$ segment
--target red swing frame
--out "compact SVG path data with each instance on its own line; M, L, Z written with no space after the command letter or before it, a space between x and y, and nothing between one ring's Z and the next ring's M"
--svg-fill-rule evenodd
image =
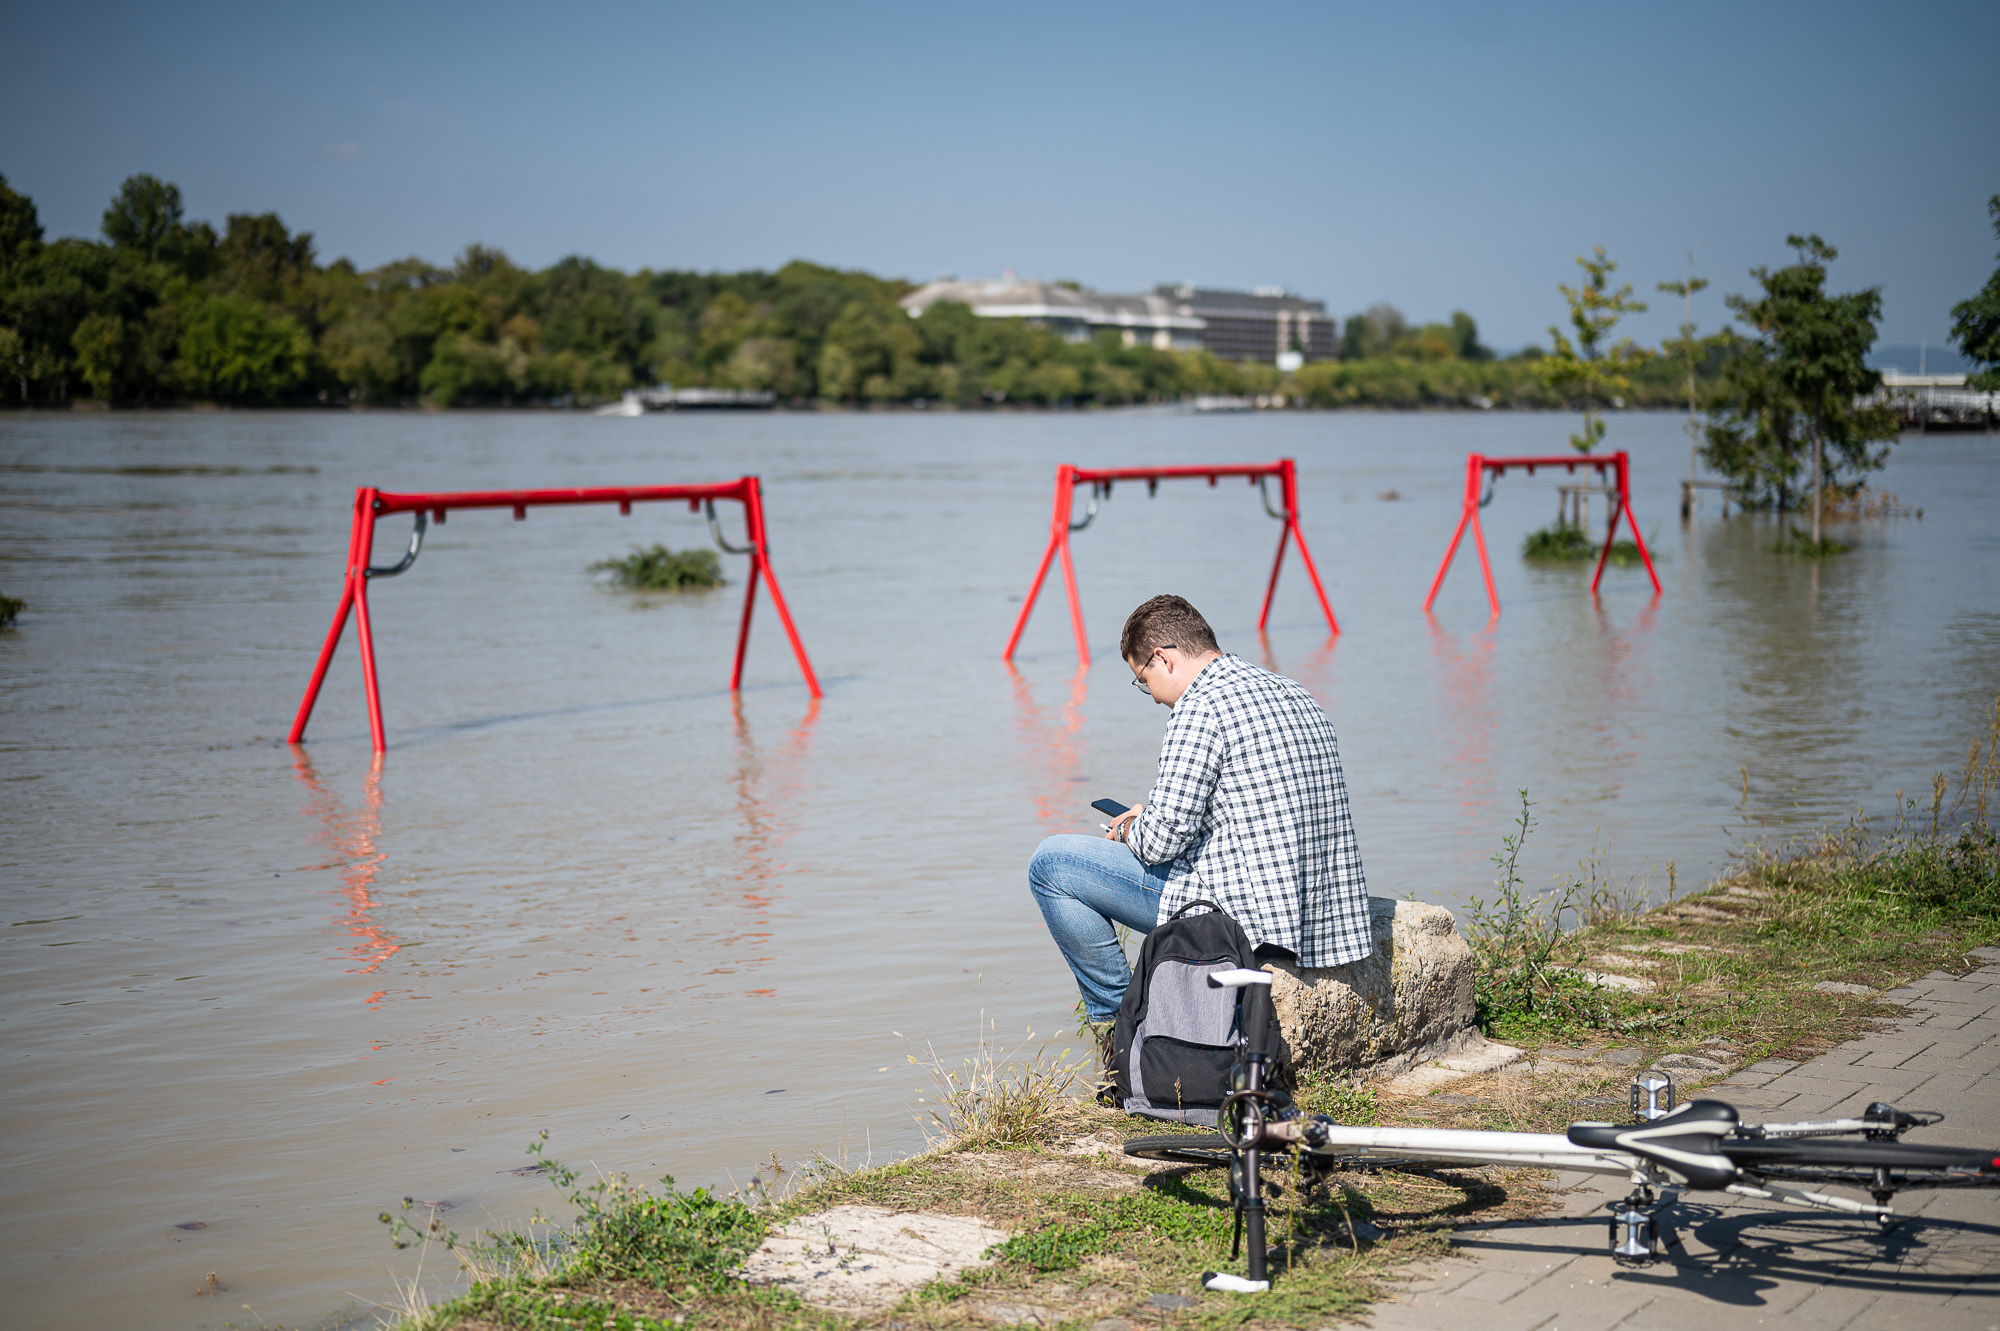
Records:
M1496 479L1510 467L1522 467L1532 476L1538 467L1563 467L1572 475L1578 466L1590 466L1600 478L1607 469L1614 471L1613 510L1604 545L1600 551L1589 588L1595 597L1620 519L1627 523L1657 596L1662 589L1636 519L1632 517L1629 490L1629 456L1623 451L1601 457L1582 455L1490 458L1478 453L1468 454L1461 516L1422 607L1427 614L1431 610L1468 524L1473 531L1492 616L1498 617L1500 608L1479 516L1482 503L1480 492L1483 475L1490 470Z
M693 512L722 499L743 503L749 544L745 551L751 560L730 684L732 693L739 690L759 579L769 582L770 595L813 699L823 695L769 562L759 478L754 475L712 484L554 490L393 494L369 486L357 487L340 600L287 740L300 743L351 610L355 617L373 748L378 755L386 749L368 599L369 579L400 574L415 561L426 516L442 525L451 509L511 508L516 521L524 520L528 507L616 503L621 515L629 515L633 503L684 499ZM387 568L371 568L372 544L377 517L400 512L416 513L419 526L408 555L400 564Z
M1269 464L1102 469L1088 469L1066 464L1057 467L1049 540L1001 658L1011 662L1051 565L1059 553L1080 667L1089 665L1091 660L1070 549L1070 534L1083 529L1096 517L1098 498L1110 496L1113 484L1122 480L1145 481L1151 494L1163 479L1206 479L1212 489L1222 477L1243 477L1260 488L1269 478L1279 479L1284 511L1274 515L1284 522L1257 625L1260 633L1265 630L1288 543L1295 538L1300 555L1333 635L1339 635L1338 624L1298 522L1295 459L1285 458ZM1075 487L1088 484L1092 487L1091 504L1083 524L1071 524Z

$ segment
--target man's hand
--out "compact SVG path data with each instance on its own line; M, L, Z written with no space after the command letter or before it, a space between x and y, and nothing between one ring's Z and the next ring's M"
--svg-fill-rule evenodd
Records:
M1126 838L1128 825L1136 819L1145 807L1140 805L1131 808L1116 817L1110 825L1110 829L1106 834L1106 839L1123 842Z

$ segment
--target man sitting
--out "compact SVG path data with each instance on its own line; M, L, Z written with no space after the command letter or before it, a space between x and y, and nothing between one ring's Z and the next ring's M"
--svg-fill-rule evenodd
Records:
M1125 623L1119 648L1139 688L1171 711L1155 784L1145 803L1117 817L1105 838L1065 833L1044 839L1029 864L1030 890L1078 982L1087 1018L1104 1049L1131 973L1113 922L1146 933L1191 901L1212 900L1240 924L1263 960L1292 960L1307 968L1333 967L1367 957L1372 949L1366 888L1333 726L1309 692L1297 683L1220 652L1210 625L1186 599L1164 594L1139 605Z

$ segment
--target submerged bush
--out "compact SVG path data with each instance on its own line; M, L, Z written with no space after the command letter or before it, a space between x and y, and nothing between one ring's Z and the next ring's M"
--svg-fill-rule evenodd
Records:
M618 585L635 589L664 590L714 587L724 582L719 557L713 549L704 548L676 552L656 543L649 548L637 548L625 558L600 560L589 566L589 573L608 572Z
M1523 543L1523 557L1531 559L1554 560L1582 560L1596 556L1597 548L1579 528L1563 523L1559 523L1531 533Z
M1779 539L1772 548L1775 553L1800 555L1815 558L1844 553L1851 547L1830 538L1823 538L1815 542L1811 535L1797 527L1788 524L1786 535Z
M20 612L25 606L25 602L18 598L0 595L0 628L11 627Z

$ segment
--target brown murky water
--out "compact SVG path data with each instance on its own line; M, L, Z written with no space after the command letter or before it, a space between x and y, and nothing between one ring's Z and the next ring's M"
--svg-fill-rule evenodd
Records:
M1126 608L1160 589L1190 595L1233 649L1307 682L1339 726L1373 890L1456 904L1479 889L1521 786L1542 818L1524 860L1536 882L1597 850L1609 875L1659 891L1711 875L1741 841L1889 805L1953 763L2000 683L2000 456L1991 437L1909 439L1881 481L1926 516L1846 529L1855 552L1816 569L1770 555L1763 521L1675 518L1686 441L1674 416L1618 418L1611 441L1636 453L1636 507L1662 558L1660 599L1636 570L1611 570L1595 604L1576 569L1528 569L1514 555L1523 532L1554 515L1553 481L1509 475L1486 513L1505 616L1489 631L1475 567L1463 555L1431 621L1417 608L1455 518L1464 452L1553 452L1571 422L1530 415L1198 417L1142 412L1007 416L122 415L0 419L0 589L30 605L0 646L5 1099L10 1150L0 1263L17 1323L164 1329L321 1321L392 1294L414 1261L393 1256L375 1214L406 1196L449 1203L456 1228L518 1222L553 1197L544 1181L510 1174L541 1129L560 1159L696 1183L739 1181L769 1155L887 1160L918 1145L923 1080L904 1057L928 1041L955 1060L987 1020L1002 1039L1063 1030L1075 995L1024 889L1024 862L1042 834L1094 827L1089 798L1143 796L1164 716L1125 687L1112 644ZM723 480L749 471L765 477L775 563L828 695L813 707L764 606L741 699L725 691L738 591L638 598L592 586L583 566L638 542L705 543L704 526L681 508L457 514L374 599L390 754L372 765L351 638L302 752L280 743L334 602L352 487L463 489ZM1044 539L1053 466L1263 460L1299 458L1303 520L1345 631L1329 644L1297 564L1288 566L1267 642L1253 628L1275 528L1245 488L1121 489L1076 548L1098 668L1077 676L1061 601L1045 598L1013 672L997 656ZM401 520L385 523L378 563L402 542Z

